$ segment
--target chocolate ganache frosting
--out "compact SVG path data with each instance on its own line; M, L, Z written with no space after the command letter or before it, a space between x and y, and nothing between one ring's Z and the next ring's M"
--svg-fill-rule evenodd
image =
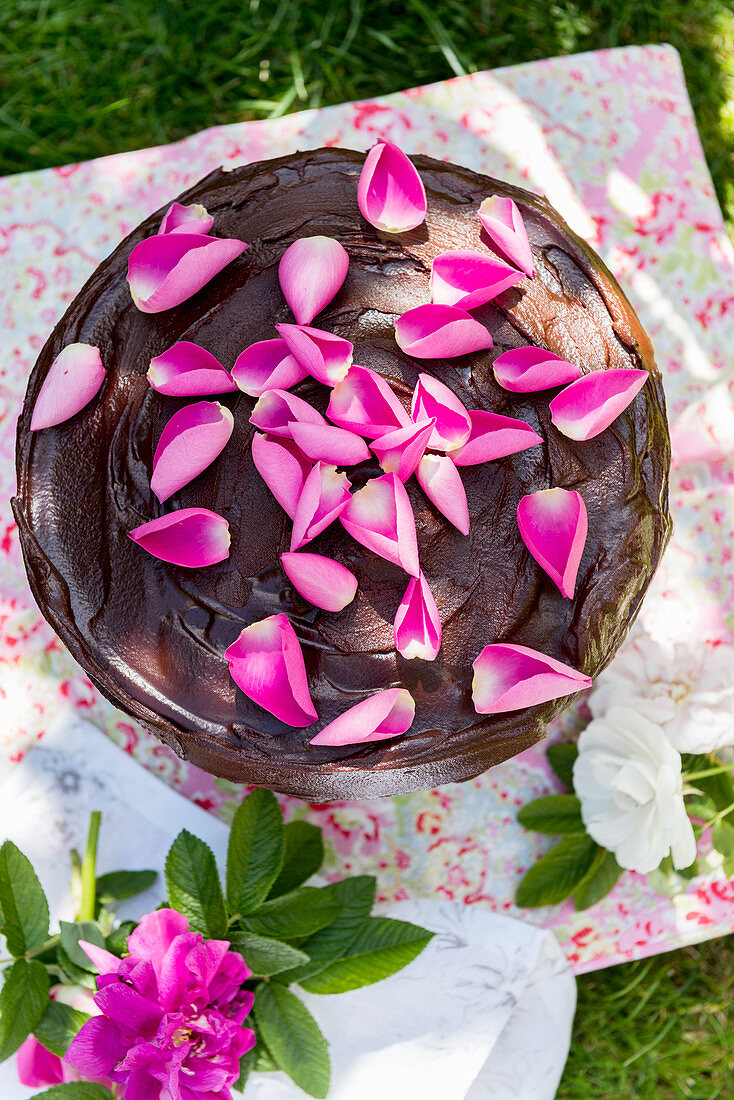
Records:
M648 339L625 296L605 266L542 198L472 171L417 155L413 159L426 188L428 207L424 225L394 237L374 230L358 213L357 186L364 155L347 150L323 149L209 174L178 201L203 204L214 217L214 235L244 239L251 247L184 304L155 315L138 312L125 279L132 246L157 231L163 210L148 218L99 266L54 330L32 373L18 431L16 515L30 584L42 612L103 694L161 738L179 755L217 775L318 801L391 795L475 776L536 742L568 698L498 715L478 715L472 703L472 662L488 643L509 642L533 648L593 677L608 663L632 624L669 535L668 497L669 443L662 386ZM413 477L405 484L415 514L420 561L439 608L444 640L436 661L406 660L395 649L392 624L408 580L404 571L356 543L337 521L307 547L347 565L359 581L356 599L338 614L318 610L301 597L284 575L279 556L289 548L291 523L252 464L250 415L255 401L241 392L218 398L234 413L234 435L217 461L162 506L149 489L153 454L164 424L184 402L155 392L145 379L150 360L182 338L209 349L229 370L246 345L275 337L274 324L293 320L278 283L278 261L295 238L320 234L339 239L350 257L347 281L315 323L354 342L354 361L383 375L407 409L420 370L436 376L470 408L522 418L543 437L543 444L499 460L461 468L472 527L465 538L433 507ZM532 246L536 274L474 312L494 337L494 349L451 360L419 361L400 351L393 324L404 311L430 301L429 278L432 259L450 248L488 248L476 212L481 200L496 193L517 202ZM545 348L589 371L631 367L648 370L649 382L610 427L586 443L565 438L551 423L548 404L557 391L509 393L495 382L491 363L503 351L530 344ZM287 614L301 643L318 723L308 729L292 729L247 698L233 682L223 653L245 626L278 612ZM573 599L564 598L520 538L516 512L523 495L552 487L579 491L587 507L589 529ZM176 508L208 507L228 520L232 536L230 558L208 568L186 569L156 559L127 537L132 528ZM99 346L107 377L98 396L69 422L31 433L32 408L51 364L64 345L77 341ZM317 730L377 690L405 686L417 704L409 733L388 741L334 748L308 745ZM329 390L308 378L293 390L325 413ZM347 471L356 489L382 472L374 460Z

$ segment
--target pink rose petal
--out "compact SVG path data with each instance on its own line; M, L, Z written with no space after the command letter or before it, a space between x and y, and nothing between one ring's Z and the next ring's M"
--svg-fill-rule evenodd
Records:
M170 418L163 430L154 455L150 488L162 503L206 469L223 450L230 438L234 424L232 412L217 402L200 401L179 410Z
M296 551L323 531L342 513L351 500L350 484L345 474L338 473L335 466L318 462L307 477L297 505L293 526L290 548L291 552Z
M158 392L171 396L183 397L209 395L235 391L237 386L231 375L209 351L189 341L179 341L151 361L147 376L150 385Z
M333 388L327 412L329 419L339 426L356 432L370 439L374 439L393 431L397 428L408 427L411 423L407 413L386 380L370 369L354 365L349 370L345 379Z
M528 424L521 420L483 411L470 411L471 433L466 443L457 450L451 453L451 458L457 466L474 465L510 455L541 444L544 440Z
M573 598L576 578L588 531L587 511L582 497L575 491L568 491L561 488L553 488L525 495L518 504L517 515L520 534L530 553L558 587L565 598Z
M281 560L285 573L299 593L308 601L318 607L334 613L342 610L354 599L358 584L357 579L352 572L340 563L330 558L317 554L298 552L300 553L282 553Z
M317 424L290 422L289 427L291 435L303 454L314 461L320 461L337 466L351 466L370 458L369 449L361 437L350 431L328 424Z
M301 398L283 389L270 389L261 395L256 404L250 417L250 422L256 427L270 434L291 438L290 423L295 421L320 425L327 423L318 411Z
M415 714L415 703L409 692L402 688L390 688L377 693L350 708L326 726L309 743L313 745L339 747L347 745L374 742L402 735L411 727Z
M510 261L529 277L533 277L534 271L533 257L524 223L518 207L511 198L495 195L486 199L481 203L478 214L481 224L493 242Z
M334 334L308 326L302 326L280 323L275 326L291 353L308 374L328 386L333 386L344 379L351 365L353 356L353 346L351 342Z
M230 675L247 697L282 721L293 727L302 728L309 726L318 718L310 695L301 645L287 617L281 613L266 618L244 628L236 640L226 649L225 656L229 664Z
M600 434L627 408L649 377L647 370L627 368L616 368L596 371L585 375L569 385L550 402L551 420L558 430L571 439L578 441L586 441Z
M218 238L180 231L153 236L140 241L133 249L129 258L127 278L133 300L138 309L146 313L158 313L177 306L199 291L226 266L248 248L247 244L239 240Z
M442 450L453 450L466 442L471 433L471 422L469 414L461 401L450 389L433 376L421 372L412 397L411 414L416 423L432 417L437 422L429 441L430 448Z
M214 224L214 219L202 204L183 205L175 201L168 209L162 220L158 231L158 235L175 232L183 232L191 234L208 234Z
M243 392L253 397L259 397L268 390L288 390L307 376L308 372L291 354L285 341L280 338L253 343L240 353L232 370L232 375L237 387Z
M494 361L493 368L497 382L507 390L522 393L539 391L566 384L582 376L582 372L579 367L542 348L528 346L509 350L503 353Z
M474 309L493 299L522 280L523 274L495 257L474 250L457 249L444 252L433 260L430 281L432 303L458 306L465 310Z
M400 233L414 229L424 221L427 207L425 190L420 175L410 159L399 147L389 142L378 142L367 154L360 176L358 188L358 203L360 211L365 219L379 230L390 233Z
M230 536L228 523L224 518L205 508L188 508L176 511L143 524L129 532L129 537L149 553L161 560L189 568L196 568L215 564L229 557Z
M340 516L341 522L349 534L357 541L375 553L399 566L415 577L419 572L418 552L414 516L406 490L396 474L389 473L369 481L361 490L352 495Z
M296 239L284 252L279 265L279 278L282 291L298 325L309 325L315 316L320 313L339 291L346 277L350 259L342 245L333 238L318 235Z
M74 343L66 346L57 355L47 373L35 403L31 419L31 430L35 431L62 423L75 415L90 402L100 389L105 377L105 371L98 347L82 343Z
M452 358L491 348L494 344L487 328L464 310L452 305L424 304L409 310L395 321L395 335L398 346L407 354L415 358L426 359Z
M295 518L298 503L306 480L312 468L312 463L305 458L296 444L291 439L256 433L252 441L252 455L255 466L275 498L291 519Z
M470 524L466 494L461 477L452 459L445 455L425 455L421 460L416 471L418 482L428 498L441 513L464 535L468 535Z
M418 659L432 661L436 659L441 645L441 623L435 599L422 571L418 577L411 579L397 612L394 623L395 648L406 659Z
M475 710L483 714L495 714L518 710L572 694L590 687L592 682L589 677L548 656L528 647L505 643L486 646L473 663L474 673L472 692Z
M435 417L408 427L397 429L380 437L370 445L384 471L396 473L402 482L407 481L417 467L425 451L436 424Z

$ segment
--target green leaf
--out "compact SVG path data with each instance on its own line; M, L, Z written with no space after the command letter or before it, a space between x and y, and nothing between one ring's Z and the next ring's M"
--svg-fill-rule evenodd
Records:
M81 1028L91 1017L85 1013L58 1001L49 1001L40 1022L33 1028L33 1033L40 1043L48 1050L60 1057L64 1056L71 1042Z
M106 940L99 927L95 922L87 921L68 922L60 921L60 935L61 945L68 959L77 967L85 971L96 973L96 968L79 945L79 939L92 943L101 948L106 948Z
M548 746L546 753L548 763L557 777L569 790L573 791L573 766L578 754L578 746L573 742L559 742Z
M268 937L285 940L306 936L331 923L338 915L340 907L338 902L331 892L326 888L303 887L291 893L262 904L256 913L241 919L243 929Z
M693 780L691 785L712 800L717 810L724 810L734 803L734 783L730 774L725 772ZM702 771L716 764L715 760L704 755L701 755L686 759L686 772Z
M263 1041L261 1036L258 1035L256 1051L256 1056L254 1068L255 1072L276 1072L279 1068Z
M601 849L590 871L574 892L574 902L577 912L586 909L594 905L610 892L623 872L612 852Z
M48 1003L50 983L49 977L43 965L36 960L17 959L5 973L5 979L0 994L0 1062L4 1061L14 1053L42 1018Z
M300 886L319 870L324 858L324 849L321 829L309 823L296 821L286 825L284 831L284 858L282 868L269 893L269 897L276 897L291 892Z
M581 817L580 802L574 794L559 794L538 799L523 807L517 815L517 819L524 827L541 833L560 836L585 831Z
M249 1077L251 1073L255 1068L255 1064L257 1059L257 1047L253 1047L240 1058L239 1067L240 1071L238 1080L235 1084L234 1088L240 1092L244 1091Z
M728 820L720 820L712 827L712 842L715 849L727 859L734 857L734 827Z
M330 1079L330 1065L327 1045L313 1017L299 999L287 987L273 983L267 983L258 987L254 1007L254 1013L258 1028L269 1051L277 1065L306 1093L321 1100L327 1096Z
M342 957L353 944L371 913L376 891L376 879L372 876L355 876L324 888L336 899L341 911L332 923L310 936L300 945L310 958L304 965L283 973L278 980L288 982L298 982L322 969L331 962Z
M3 921L3 930L10 954L16 957L38 949L49 937L49 910L45 894L29 860L11 841L7 840L0 847L0 909Z
M300 983L309 992L320 994L341 993L379 981L400 970L414 959L432 938L433 933L410 923L377 917L369 919L343 958L339 959Z
M123 870L108 873L98 877L96 881L96 896L98 901L104 905L119 901L138 895L153 885L157 878L157 872L153 870L142 870L128 871Z
M236 931L228 934L232 948L243 955L247 964L255 976L267 977L307 963L309 957L306 953L276 939L268 938L251 933Z
M516 900L518 907L529 908L559 904L571 895L581 883L593 866L599 847L587 834L579 834L566 837L527 871L517 890Z
M30 1100L112 1100L112 1093L106 1087L96 1083L88 1082L74 1082L52 1086L46 1091L34 1095Z
M186 830L182 830L174 841L167 856L165 869L168 894L171 905L189 920L191 932L201 933L209 938L224 939L228 925L222 890L213 853L205 843Z
M94 989L96 984L95 977L91 971L82 968L76 965L70 958L62 945L59 943L56 949L56 961L58 966L62 969L64 978L64 984L68 984L72 985L79 984L84 986L89 989Z
M137 926L136 922L132 921L124 921L107 936L106 941L106 949L120 958L128 950L127 943L127 939Z
M273 794L269 791L258 789L251 792L236 811L231 831L228 848L226 882L228 903L232 913L248 914L256 910L265 899L280 873L284 857L284 830L281 810Z

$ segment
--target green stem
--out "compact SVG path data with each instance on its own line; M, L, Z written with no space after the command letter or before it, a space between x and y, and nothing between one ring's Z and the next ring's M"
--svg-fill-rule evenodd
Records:
M734 802L731 805L718 813L712 818L705 823L704 829L706 830L713 827L734 810Z
M719 765L699 772L687 773L683 773L683 777L685 781L689 782L697 779L704 778L725 772L734 769L734 764L729 765Z
M101 811L93 811L90 816L90 821L84 858L82 863L81 874L82 893L78 919L82 921L94 920L95 911L96 889L96 858L101 815Z

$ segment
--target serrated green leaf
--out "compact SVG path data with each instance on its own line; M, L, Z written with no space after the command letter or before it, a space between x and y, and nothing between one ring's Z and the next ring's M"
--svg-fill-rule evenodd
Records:
M106 949L120 958L127 951L127 939L137 926L135 921L124 921L106 937Z
M284 857L284 830L281 810L273 794L269 791L258 789L251 792L238 809L234 818L228 846L226 883L228 904L232 913L249 914L256 910L265 899L281 871Z
M228 934L233 949L243 955L253 974L258 977L267 977L307 963L309 956L304 952L278 940L261 936L248 932L237 931Z
M521 808L517 816L518 822L527 828L540 833L561 836L584 831L579 800L574 794L560 794L540 798Z
M592 868L599 849L598 845L586 833L566 837L527 871L518 888L516 898L518 906L528 908L559 904L572 894Z
M594 905L609 893L613 888L623 872L612 852L600 850L590 871L574 892L574 902L577 912L586 909Z
M269 892L269 897L276 897L291 892L309 879L322 865L324 857L324 849L321 829L311 823L296 821L286 825L284 829L284 858L282 868Z
M546 753L548 763L557 777L569 790L573 791L573 766L578 754L578 746L573 742L559 742L548 746Z
M253 1047L240 1058L239 1067L239 1076L234 1088L240 1092L244 1091L248 1080L255 1067L257 1056L257 1047Z
M328 965L317 973L301 981L302 987L311 993L324 994L341 993L379 981L402 969L418 955L432 938L433 933L406 922L377 917L368 919L354 942L342 958Z
M298 1086L311 1096L323 1100L327 1095L330 1079L330 1066L327 1044L313 1017L295 994L284 986L268 982L258 987L254 1007L254 1013L259 1032L275 1062Z
M201 933L210 939L225 939L228 924L223 895L215 860L211 849L201 840L186 830L182 830L174 841L168 853L165 868L168 896L172 907L184 915L189 921L191 931Z
M56 962L63 972L64 978L64 984L75 984L82 985L89 989L94 989L96 984L93 973L78 966L71 960L63 946L59 943L56 949Z
M0 1062L4 1061L14 1053L42 1018L49 999L50 980L44 966L36 960L17 959L5 973L5 978L0 994Z
M48 1050L59 1057L63 1057L71 1042L81 1028L91 1017L85 1013L58 1001L49 1001L40 1022L33 1028L33 1033L40 1043Z
M34 1095L30 1100L112 1100L112 1093L106 1087L96 1083L88 1082L74 1082L52 1086L46 1091Z
M123 870L108 873L98 877L96 881L96 896L99 903L105 905L135 896L143 892L153 885L158 876L155 870L137 870L131 871Z
M297 982L321 970L330 963L342 957L352 945L369 917L374 903L376 888L376 879L372 876L355 876L324 888L336 899L340 907L339 913L332 923L307 938L300 946L309 957L309 961L293 970L287 971L279 976L278 981Z
M303 887L289 894L263 903L256 912L247 917L243 917L241 922L243 929L257 934L282 940L289 940L309 935L331 923L339 915L340 907L332 892L325 888Z
M94 921L82 921L72 922L60 921L60 935L61 945L67 957L76 967L89 972L96 972L96 968L79 945L80 938L102 948L106 948L106 940L99 927Z
M256 1056L254 1068L255 1072L277 1072L278 1066L263 1041L261 1036L258 1036L258 1040L256 1049Z
M7 840L0 847L0 909L3 921L3 930L10 954L17 957L36 950L49 938L49 910L45 894L29 860L11 841Z

